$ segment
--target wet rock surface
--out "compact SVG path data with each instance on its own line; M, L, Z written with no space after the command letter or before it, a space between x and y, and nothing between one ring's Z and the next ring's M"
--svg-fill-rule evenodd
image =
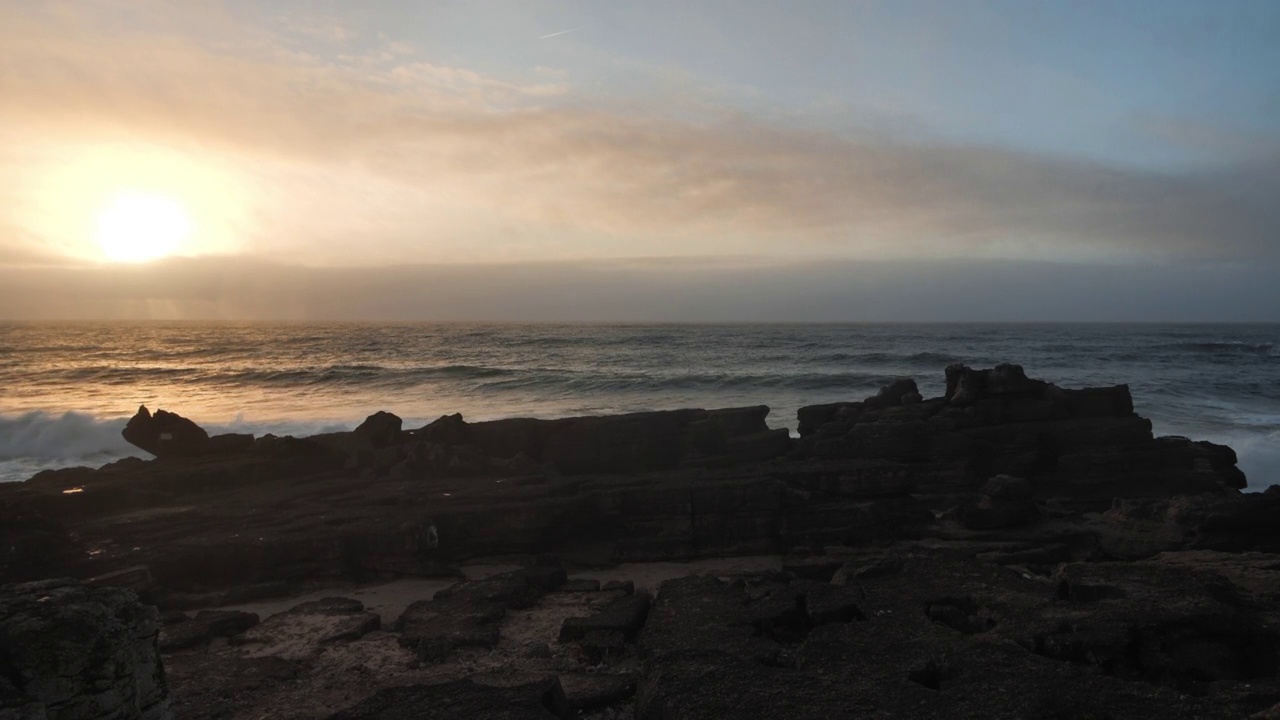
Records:
M6 579L43 572L90 578L106 593L127 585L166 612L159 638L178 716L186 718L613 717L663 718L750 717L1236 718L1270 711L1280 700L1280 493L1246 494L1231 449L1181 438L1155 438L1124 386L1065 390L1004 364L993 369L948 368L946 395L927 399L904 377L868 399L803 408L797 440L764 425L768 408L655 412L612 417L468 422L456 414L410 430L392 413L376 413L355 431L304 438L207 438L160 411L137 423L131 439L158 447L157 417L185 439L151 460L48 472L0 490L0 510L17 519L0 550ZM378 605L372 590L400 577L426 584L402 602ZM30 695L0 663L0 717ZM754 570L729 558L768 558ZM59 552L37 557L43 537Z

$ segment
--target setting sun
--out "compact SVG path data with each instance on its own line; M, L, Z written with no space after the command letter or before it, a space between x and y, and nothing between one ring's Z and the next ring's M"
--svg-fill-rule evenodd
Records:
M96 241L105 257L114 262L142 262L168 256L176 252L191 233L192 224L184 205L171 197L147 192L130 191L117 194L98 215Z

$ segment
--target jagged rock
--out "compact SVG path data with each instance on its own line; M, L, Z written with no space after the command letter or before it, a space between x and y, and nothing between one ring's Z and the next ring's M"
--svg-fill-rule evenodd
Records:
M209 437L206 431L193 422L179 415L161 409L152 414L142 405L121 433L126 441L158 457L193 457L206 453L209 448Z
M401 443L401 435L402 419L391 413L383 411L379 411L369 416L352 432L353 438L360 444L376 448L384 448Z
M156 644L160 618L156 609L140 604L132 592L118 588L89 588L71 580L47 580L0 588L0 683L0 716L37 719L72 718L88 720L167 720L172 717L169 694Z
M461 414L444 415L413 433L424 442L436 445L464 445L469 444L468 426Z
M976 499L973 491L993 475L1012 475L1032 481L1038 498L1053 498L1071 509L1104 510L1114 497L1156 497L1176 493L1216 492L1245 486L1232 453L1211 444L1152 437L1150 422L1135 415L1127 386L1067 390L1027 377L1020 367L1011 364L979 371L958 364L947 369L947 393L944 397L886 407L878 395L863 401L804 407L799 412L801 438L796 455L847 465L881 463L874 471L891 478L896 471L901 486L938 509Z

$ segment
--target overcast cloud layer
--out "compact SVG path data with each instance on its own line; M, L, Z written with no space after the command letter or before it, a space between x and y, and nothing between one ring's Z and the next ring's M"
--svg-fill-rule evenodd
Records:
M95 306L114 316L481 318L592 319L1278 319L1248 302L1265 298L1280 257L1280 141L1261 116L1223 125L1205 117L1153 112L1121 117L1136 146L1161 148L1147 157L1113 157L1046 142L952 132L947 120L965 108L944 107L932 118L878 97L834 96L835 83L798 105L763 78L760 88L672 65L661 57L614 57L574 32L537 41L581 43L536 62L441 53L394 25L353 29L349 18L302 13L292 6L112 0L40 4L0 0L0 266L9 266L0 317L82 316ZM79 212L67 173L98 156L93 172L110 176L113 164L175 168L176 184L206 199L193 214L210 240L194 252L240 258L164 264L161 269L53 268L90 262L81 239L62 218ZM194 299L185 279L224 278L229 261L262 291ZM1073 291L1113 283L1131 286L1108 305L1071 298ZM639 269L629 258L700 258ZM343 270L445 262L446 269ZM584 65L615 67L616 83L604 83ZM1276 100L1276 85L1256 87L1263 110ZM80 273L75 294L57 291L67 272ZM503 264L500 268L460 270L458 264ZM535 302L515 301L524 282ZM919 278L948 279L930 291ZM899 298L877 310L872 297ZM1062 95L1064 115L1079 97ZM128 295L134 280L152 289ZM1019 114L1015 105L983 112ZM710 36L707 47L736 39Z

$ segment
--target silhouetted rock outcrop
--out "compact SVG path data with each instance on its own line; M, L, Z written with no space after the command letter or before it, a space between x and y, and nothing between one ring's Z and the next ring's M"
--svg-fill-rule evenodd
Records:
M190 458L206 455L223 455L240 453L249 450L254 445L254 436L250 434L229 433L210 437L206 431L194 422L177 414L159 408L153 415L145 406L141 406L122 431L122 435L127 442L159 458Z
M787 453L791 444L786 429L770 430L765 422L768 406L714 410L674 410L610 416L544 420L520 418L467 424L458 416L447 416L418 431L426 444L473 448L475 457L505 462L518 457L570 474L599 473L630 473L668 469L684 466L766 460Z
M1245 482L1230 448L1179 438L1153 438L1150 421L1135 414L1127 385L1070 391L1026 376L1019 365L1001 365L986 371L955 365L947 369L947 396L916 402L904 402L906 385L898 382L866 401L810 406L799 410L801 440L796 451L806 457L863 461L874 460L899 469L917 496L943 508L979 489L991 476L1008 475L1030 480L1036 499L1054 498L1080 508L1105 509L1114 497L1156 497L1244 488Z
M152 414L142 405L137 412L128 422L122 433L126 441L158 457L193 457L204 453L208 450L209 434L195 423L179 415L161 409Z

